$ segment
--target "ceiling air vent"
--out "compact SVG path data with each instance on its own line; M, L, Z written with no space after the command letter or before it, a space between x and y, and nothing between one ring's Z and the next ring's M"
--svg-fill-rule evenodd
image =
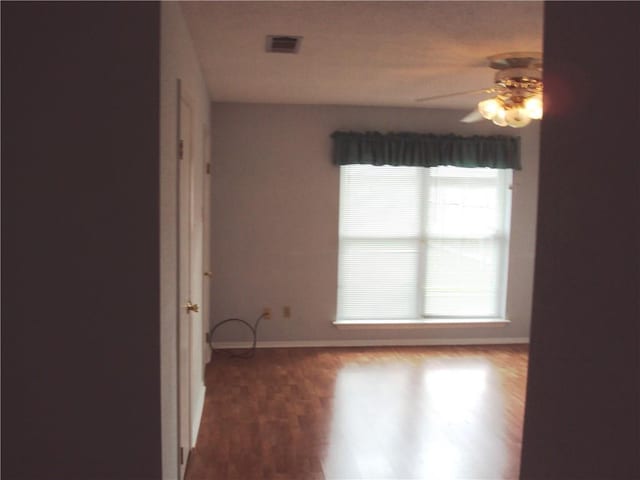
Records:
M299 50L302 37L298 36L268 35L266 39L266 52L283 53L297 53Z

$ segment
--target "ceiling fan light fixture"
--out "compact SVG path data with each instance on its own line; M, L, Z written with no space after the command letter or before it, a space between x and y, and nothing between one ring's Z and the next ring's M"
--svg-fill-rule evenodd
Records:
M490 67L497 70L494 77L494 86L483 89L421 98L416 100L421 102L461 95L484 93L495 95L476 104L478 108L460 120L465 123L472 123L483 118L492 121L496 126L505 127L521 128L530 124L532 120L541 120L543 115L543 103L542 54L537 52L509 52L488 57Z
M502 127L507 126L515 128L521 128L527 126L533 119L538 120L542 118L543 112L542 55L537 53L527 52L511 52L489 57L490 67L496 69L494 92L498 94L493 98L478 103L478 110L484 118L492 120L494 124Z

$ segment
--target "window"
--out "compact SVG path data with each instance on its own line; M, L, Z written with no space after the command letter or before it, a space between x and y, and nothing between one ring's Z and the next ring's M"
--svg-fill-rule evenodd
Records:
M338 279L338 304L337 321L385 321L442 318L504 318L510 206L511 169L439 167L434 168L395 166L347 165L341 167Z

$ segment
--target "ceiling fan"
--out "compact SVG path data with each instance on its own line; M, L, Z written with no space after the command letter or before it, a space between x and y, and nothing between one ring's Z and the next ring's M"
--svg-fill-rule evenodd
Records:
M477 109L460 120L465 123L476 122L484 118L492 121L499 126L509 126L515 128L520 128L529 124L532 119L542 119L543 112L542 54L537 52L510 52L488 56L489 66L496 70L493 86L482 89L415 99L418 102L422 102L462 95L485 93L494 95L494 97L479 102Z

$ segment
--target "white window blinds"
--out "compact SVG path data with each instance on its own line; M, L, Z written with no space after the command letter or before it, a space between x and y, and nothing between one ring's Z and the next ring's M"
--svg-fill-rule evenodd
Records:
M433 168L350 165L341 167L339 270L337 320L396 320L440 317L501 317L504 309L506 260L508 248L509 190L510 170L446 167Z

